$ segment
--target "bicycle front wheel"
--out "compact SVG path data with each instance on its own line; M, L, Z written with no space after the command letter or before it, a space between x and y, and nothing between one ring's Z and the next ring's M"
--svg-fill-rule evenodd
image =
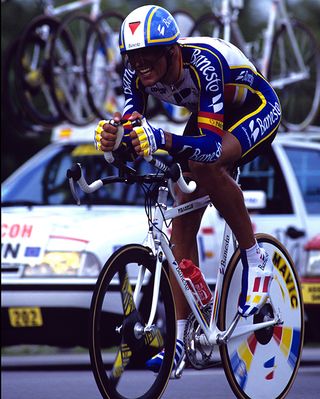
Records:
M94 121L96 117L89 103L87 88L84 76L83 54L88 30L92 28L93 22L88 15L84 13L75 12L66 16L59 26L53 36L50 52L50 72L52 79L51 89L53 98L59 111L68 122L77 126L84 126Z
M256 315L246 318L241 318L233 334L236 336L238 327L246 326L250 327L257 323L274 319L278 315L282 322L273 326L249 332L245 335L241 335L237 337L231 337L227 344L220 345L220 353L228 381L237 398L263 398L267 399L276 398L284 398L293 384L299 366L302 349L304 334L303 302L297 273L292 260L286 250L278 240L266 234L258 234L257 240L266 250L274 263L274 277L270 290L270 299ZM228 266L224 282L219 319L219 326L223 331L229 326L237 312L238 302L241 286L242 266L239 248L232 257Z
M172 367L175 350L175 310L173 298L168 276L164 269L162 270L158 306L154 323L148 332L144 332L143 328L148 320L151 306L155 265L156 260L149 249L140 245L131 244L121 248L112 255L103 268L97 281L92 298L90 314L90 340L89 344L91 364L96 382L103 398L107 399L128 398L160 398L168 382ZM146 361L161 350L165 347L165 353L159 373L155 375L151 372L144 369ZM141 291L135 304L133 298L133 291L139 270L142 266L146 268L145 276ZM131 375L135 369L134 382Z
M50 49L54 34L58 28L60 23L55 18L41 15L32 20L23 32L16 51L16 74L15 78L17 94L23 107L24 112L36 123L49 127L55 126L63 121L63 117L59 110L55 104L51 92L52 78L49 67L50 59Z
M306 129L314 120L319 113L320 95L320 53L319 46L316 39L310 30L303 24L296 20L291 20L291 24L294 36L298 48L296 53L286 25L283 25L277 33L274 38L269 66L268 77L271 83L276 90L280 100L283 114L282 123L287 130L296 131L300 131ZM299 65L297 55L300 56L303 65Z

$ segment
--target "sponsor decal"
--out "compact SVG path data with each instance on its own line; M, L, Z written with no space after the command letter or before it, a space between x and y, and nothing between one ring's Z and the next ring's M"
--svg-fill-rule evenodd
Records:
M124 116L127 112L128 111L132 108L133 108L133 104L130 104L130 103L132 100L131 96L130 98L128 98L125 102L124 108L123 110L123 114Z
M223 102L219 102L219 101L221 98L221 94L218 94L212 98L212 104L207 107L212 107L214 113L218 113L223 107Z
M284 258L279 253L275 251L273 255L272 261L275 267L276 267L283 279L287 288L288 293L290 298L290 303L292 308L297 308L298 304L298 296L292 275L292 273L291 269L286 262Z
M163 36L165 35L165 29L169 27L171 24L173 19L170 17L166 18L164 18L163 17L162 22L164 25L159 24L157 29L160 35Z
M276 368L275 357L276 356L273 356L265 362L264 363L263 365L267 372L267 373L265 377L266 380L272 380L274 377L274 372Z
M129 23L129 27L132 33L133 36L135 32L140 25L142 23L139 21L135 22L131 22Z
M4 238L27 238L31 237L33 226L31 225L23 224L19 224L15 223L10 225L2 222L1 227L1 237Z
M124 72L123 79L123 86L124 94L128 94L130 95L134 94L132 92L131 85L132 79L135 73L135 72L127 68L126 68Z
M193 154L190 158L190 160L196 161L199 162L212 162L219 158L221 154L222 146L220 142L219 142L217 143L216 144L216 151L213 152L209 154L204 154L202 150L200 148L196 148Z
M179 276L186 290L189 290L189 286L187 282L184 278L183 274L177 262L175 261L174 260L173 265L174 265L176 270L177 270Z
M238 81L246 82L251 86L252 86L254 78L254 76L251 71L243 70L245 71L241 71L241 73L237 76L235 80Z
M205 87L206 91L216 92L221 90L221 80L218 75L212 63L205 55L201 54L201 50L195 49L192 55L191 60L191 64L195 66L201 72L205 79L207 83Z
M162 20L163 22L166 26L167 27L169 27L171 24L173 20L174 19L170 16L166 17L168 18L165 18Z
M273 125L280 119L281 115L281 110L279 104L276 102L273 104L269 102L268 104L270 105L272 109L271 110L263 119L259 118L254 119L256 120L251 120L249 124L249 128L251 132L251 136L254 142L256 141L258 136L263 136L270 128Z
M189 204L189 205L184 206L180 208L178 208L178 213L182 213L188 210L193 209L193 204Z
M251 147L252 143L250 135L248 133L247 129L245 127L241 126L241 127L244 132L250 147Z
M138 42L134 43L129 43L127 47L129 48L127 49L134 48L138 48L142 46L142 43L141 42Z
M207 112L199 112L197 120L199 129L200 128L208 129L219 135L223 134L222 133L223 127L223 115L216 114Z
M255 127L255 121L253 120L251 120L249 124L249 128L251 132L251 136L253 140L253 142L255 142L260 132L259 127Z
M219 270L221 274L225 274L224 273L226 267L227 261L228 250L230 241L230 236L228 235L226 235L224 243L224 247L223 256L221 260L221 263L220 270Z

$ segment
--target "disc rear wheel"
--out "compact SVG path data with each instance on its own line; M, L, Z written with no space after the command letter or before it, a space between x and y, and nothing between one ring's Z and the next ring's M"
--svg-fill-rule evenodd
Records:
M285 398L295 379L299 366L304 336L303 302L297 273L289 255L280 242L267 234L256 235L259 244L264 247L274 263L274 276L270 289L270 298L256 315L245 318L241 318L228 343L220 345L220 352L226 375L231 387L237 398L263 398L267 399L276 398ZM238 249L230 260L224 282L219 319L219 328L224 331L230 324L237 312L238 302L241 287L242 265ZM270 326L235 337L238 328L254 326L258 323L274 320L278 320L277 324Z

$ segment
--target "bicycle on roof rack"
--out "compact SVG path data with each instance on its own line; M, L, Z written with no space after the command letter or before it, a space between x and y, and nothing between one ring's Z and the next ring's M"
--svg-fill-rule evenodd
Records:
M277 92L282 106L282 124L287 130L296 131L304 130L318 117L320 100L320 50L319 43L315 36L306 24L290 16L287 10L285 0L270 0L267 24L262 36L251 42L247 41L239 24L239 12L244 6L243 0L222 0L220 1L212 1L212 12L201 16L195 23L190 33L191 36L205 35L222 38L235 44L246 54L248 58L253 59L261 71L268 79Z

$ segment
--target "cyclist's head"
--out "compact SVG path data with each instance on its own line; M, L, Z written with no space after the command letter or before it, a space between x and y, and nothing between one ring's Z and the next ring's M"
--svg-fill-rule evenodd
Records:
M131 68L140 72L155 68L161 62L161 58L165 58L166 62L166 67L162 77L168 72L168 67L172 64L170 59L172 53L171 48L178 40L180 36L180 31L173 17L168 11L161 7L153 5L148 5L137 8L127 16L122 24L120 32L119 43L120 51L124 58L125 62L130 64Z

